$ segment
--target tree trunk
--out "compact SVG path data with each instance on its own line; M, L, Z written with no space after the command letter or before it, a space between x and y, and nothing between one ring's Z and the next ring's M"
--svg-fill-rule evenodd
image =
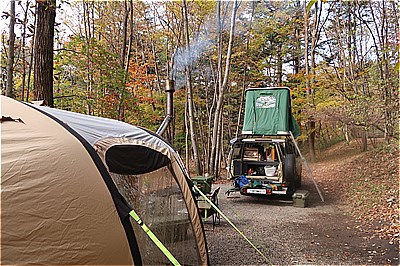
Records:
M362 152L366 152L367 150L367 141L368 139L367 130L366 128L362 128L361 139L361 150Z
M214 162L213 166L212 166L214 170L213 172L218 179L220 175L219 173L220 157L220 147L222 140L221 141L222 137L220 136L224 135L222 133L223 128L222 117L222 112L219 112L219 116L218 120L219 120L217 129L213 129L217 131L217 141L215 149L216 150L215 155L216 156Z
M118 116L118 120L123 121L125 120L125 101L126 83L129 73L130 59L133 37L133 4L132 0L129 0L129 6L128 4L128 0L124 0L124 18L122 32L123 30L123 43L122 43L120 60L121 64L121 69L124 69L124 79L121 85L121 91L119 95ZM128 20L129 22L129 33L128 30ZM128 40L128 33L130 34Z
M213 162L218 158L217 153L218 151L219 153L218 146L219 137L218 133L221 129L222 126L220 122L221 121L220 116L222 112L223 108L223 104L225 89L227 85L228 81L230 67L230 63L232 51L234 34L235 26L236 14L238 7L237 0L235 0L233 6L231 21L230 34L227 53L226 55L225 70L222 85L219 81L219 91L216 108L214 116L213 130L212 139L212 146L210 160L210 164L213 166L211 170L211 174L218 176L219 173L217 173L215 168L216 162Z
M246 63L243 70L243 78L241 95L240 102L239 111L237 119L236 129L235 134L235 138L237 138L239 134L240 128L241 119L243 110L244 100L247 83L247 71L249 67ZM253 0L252 5L252 9L248 32L249 31L250 34L252 32L252 28L254 15L255 9L255 3ZM251 38L247 38L246 43L246 53L247 57L249 55L249 51L250 43ZM228 158L228 163L230 160L230 158Z
M188 104L186 101L184 111L184 116L185 134L185 161L188 172L190 175L190 158L189 139L189 134L188 115Z
M43 100L43 104L49 106L53 107L53 53L54 31L54 27L56 11L56 0L37 0L37 17L34 57L34 96L35 100Z
M221 1L217 0L217 45L218 51L217 68L217 72L215 76L215 82L213 100L212 105L210 109L209 116L209 139L208 146L209 154L207 163L208 165L208 171L213 175L215 171L214 164L216 154L215 153L216 149L214 135L216 130L215 125L216 105L218 101L219 89L222 85L222 32L221 27ZM213 113L214 110L214 115Z
M283 67L283 63L282 48L282 43L279 43L277 51L277 77L276 81L278 86L282 86Z
M15 0L11 0L10 3L10 15L9 36L9 46L7 62L7 75L6 92L6 96L10 97L14 97L13 90L13 81L14 59L14 50L15 36L14 32L15 22Z
M86 65L86 77L87 81L85 82L86 84L86 98L87 110L87 114L91 115L92 113L92 106L91 101L92 95L92 91L93 75L91 74L92 70L92 63L90 59L91 59L92 55L92 48L91 46L92 42L92 38L95 37L91 35L90 18L90 11L89 9L90 7L88 2L83 1L82 4L83 10L83 14L84 28L87 48Z
M304 29L305 47L304 52L305 64L306 86L306 90L308 98L312 97L312 91L310 87L309 72L308 45L309 47L308 34L309 36L308 24L309 20L307 8L306 1L304 1ZM312 117L309 117L307 122L308 128L307 126L308 132L308 144L310 155L310 160L313 162L315 159L315 122Z
M295 54L293 57L294 74L298 74L300 70L301 64L301 39L300 34L301 36L301 31L300 24L299 26L297 22L296 24L295 31L294 36L295 34ZM301 4L300 0L297 0L296 3L296 10L298 10L296 13L296 19L299 21L301 21Z
M311 162L315 161L315 134L316 130L315 126L315 122L312 117L310 117L307 123L308 127L308 145L310 156L310 158Z
M26 51L25 47L26 43L26 31L28 19L28 16L30 1L27 1L26 3L26 7L24 11L23 29L22 36L22 58L23 62L22 71L23 71L22 76L22 80L21 91L20 100L23 101L24 99L25 94L26 78L26 66L27 68L26 59Z
M33 65L34 53L34 42L36 34L36 26L37 16L37 12L35 12L34 17L34 21L33 26L34 24L33 31L33 37L31 41L30 58L29 66L28 71L27 84L27 88L25 101L29 102L29 97L31 86L31 78Z
M235 138L237 138L239 134L240 129L240 125L244 100L246 88L246 75L247 71L245 67L244 71L244 75L243 79L241 95L240 102L239 111L237 121L235 134Z
M190 130L190 134L192 145L193 156L195 163L195 168L197 176L202 174L201 165L198 150L197 136L195 123L193 95L191 77L191 67L188 62L185 63L186 77L187 95L189 123ZM187 53L187 60L191 56L190 49L188 22L186 0L182 0L182 8L184 28L185 34Z

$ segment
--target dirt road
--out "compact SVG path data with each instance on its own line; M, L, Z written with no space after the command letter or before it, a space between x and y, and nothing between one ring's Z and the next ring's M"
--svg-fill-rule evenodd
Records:
M259 254L223 219L213 230L210 217L205 225L211 265L306 265L399 265L399 248L397 244L377 238L371 239L363 231L362 225L355 221L350 215L346 214L346 206L335 195L335 187L328 182L330 178L322 178L328 172L334 172L335 163L329 163L327 168L317 164L313 166L314 175L319 181L320 188L324 191L325 199L324 204L320 199L310 178L304 175L302 188L311 192L309 208L294 208L290 199L281 200L249 197L241 195L237 192L228 197L224 194L231 186L231 184L214 184L213 188L222 187L219 196L219 205L223 211L232 221L262 252L267 258L266 260Z

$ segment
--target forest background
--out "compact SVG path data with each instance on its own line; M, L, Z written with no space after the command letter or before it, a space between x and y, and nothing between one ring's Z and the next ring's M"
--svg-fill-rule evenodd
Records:
M358 139L361 151L367 150L368 139L379 138L398 141L399 125L399 5L394 1L135 1L100 1L36 0L17 1L11 0L2 12L1 61L0 87L3 94L24 101L43 100L45 104L61 109L120 120L156 131L165 117L165 79L175 80L175 114L173 122L164 135L185 159L186 165L196 175L210 174L220 177L226 163L230 139L237 137L241 130L244 90L249 87L286 86L291 89L293 111L302 131L299 141L313 161L318 150L343 140ZM39 56L47 53L48 57Z

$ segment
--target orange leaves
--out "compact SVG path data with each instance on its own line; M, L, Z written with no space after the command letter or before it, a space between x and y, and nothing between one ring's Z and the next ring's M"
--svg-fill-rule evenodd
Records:
M103 97L105 103L109 103L111 105L118 104L120 99L119 95L117 94L119 93L113 92L109 92L111 93L107 93L104 97L104 99Z
M154 80L156 75L152 74L148 74L149 70L149 65L150 64L146 63L140 65L132 60L131 59L130 65L128 70L129 76L127 81L126 86L132 89L139 87L146 87L146 85L151 84Z
M139 101L139 102L144 103L144 102L149 103L155 103L155 99L152 97L140 96L138 97Z
M155 78L155 76L151 74L147 74L148 70L148 64L146 63L141 65L134 63L131 59L131 63L128 70L129 76L126 83L127 91L138 100L137 105L140 103L153 103L155 102L154 98L149 96L151 94L149 89L151 85Z

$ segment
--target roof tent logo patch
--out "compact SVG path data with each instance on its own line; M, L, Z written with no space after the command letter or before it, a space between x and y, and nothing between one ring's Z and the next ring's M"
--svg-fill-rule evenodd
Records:
M256 102L255 107L258 108L267 109L271 108L275 108L276 104L276 99L274 96L270 95L271 96L261 96L256 98Z

